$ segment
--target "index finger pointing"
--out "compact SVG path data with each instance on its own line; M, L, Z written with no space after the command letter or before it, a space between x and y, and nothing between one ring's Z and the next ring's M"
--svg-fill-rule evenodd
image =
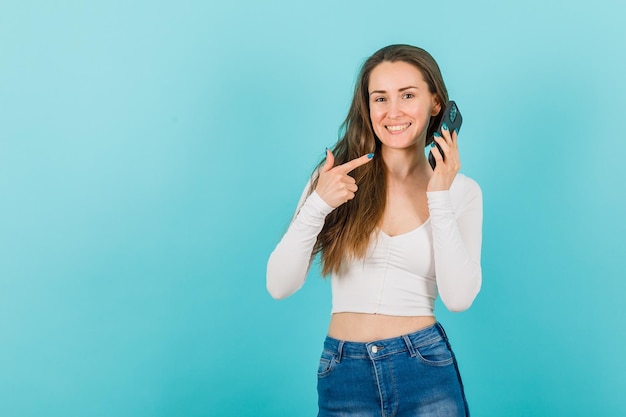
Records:
M370 154L364 155L358 158L352 160L336 167L334 169L338 170L346 174L360 166L361 166L371 161L375 154L371 153Z

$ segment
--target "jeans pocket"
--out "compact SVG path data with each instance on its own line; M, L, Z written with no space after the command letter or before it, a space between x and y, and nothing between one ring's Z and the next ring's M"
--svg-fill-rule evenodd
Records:
M320 358L318 368L317 374L318 378L322 378L330 374L336 364L336 360L335 355L331 352L324 350Z
M440 337L415 348L418 358L425 364L433 366L446 366L452 364L454 360L454 356L447 342L442 338Z

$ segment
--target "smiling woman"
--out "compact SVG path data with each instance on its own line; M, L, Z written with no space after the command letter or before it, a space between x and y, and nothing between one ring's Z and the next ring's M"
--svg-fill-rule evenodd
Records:
M267 289L276 298L288 297L302 286L314 255L321 252L324 273L332 276L332 316L318 371L319 416L369 416L380 415L413 416L467 416L468 408L455 357L445 332L434 316L434 302L439 294L450 311L469 309L481 286L482 194L475 181L458 173L460 166L456 131L450 132L444 124L441 134L435 133L448 98L446 88L435 60L423 49L406 45L392 45L378 51L363 65L344 127L343 136L314 172L298 206L297 213L288 230L269 258L267 272ZM431 149L437 163L433 170L427 161L422 149L435 141L446 155L445 161L437 147Z

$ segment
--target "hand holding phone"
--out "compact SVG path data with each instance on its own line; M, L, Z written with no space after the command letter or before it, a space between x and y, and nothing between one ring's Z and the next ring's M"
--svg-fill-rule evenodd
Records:
M452 133L455 129L458 135L462 122L462 117L460 112L455 102L453 101L449 101L446 106L443 115L439 124L435 132L439 133L439 135L442 135L442 127L445 122L447 129ZM436 165L436 161L431 151L429 153L428 160L433 170L435 169ZM445 161L445 156L440 146L435 142L433 142L437 147Z

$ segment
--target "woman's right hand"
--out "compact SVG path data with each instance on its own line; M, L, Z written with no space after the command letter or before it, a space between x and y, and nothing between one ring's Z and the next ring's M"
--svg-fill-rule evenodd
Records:
M334 156L331 151L327 149L326 154L326 161L320 172L318 182L315 190L322 199L331 207L336 208L354 198L355 194L358 189L355 179L347 174L356 168L365 164L372 160L374 154L367 154L338 166L334 167Z

